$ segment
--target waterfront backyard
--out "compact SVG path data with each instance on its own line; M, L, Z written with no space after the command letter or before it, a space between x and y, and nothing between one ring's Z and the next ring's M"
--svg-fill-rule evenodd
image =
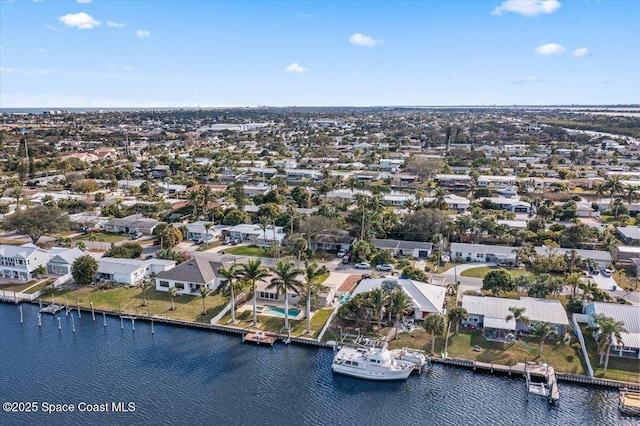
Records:
M291 329L291 336L296 337L307 337L317 339L324 325L330 316L332 309L319 309L312 315L311 322L311 335L305 335L307 324L306 319L298 320L289 320L289 324ZM256 327L251 328L272 332L280 332L284 326L284 318L261 315L257 315L257 319L260 324ZM235 325L231 324L231 314L226 314L217 324L232 326L245 329L251 326L252 320L252 310L249 309L236 314L236 319L237 323Z
M66 302L70 307L78 306L89 309L92 301L94 309L129 314L160 316L166 318L209 324L211 319L223 309L226 303L220 294L209 294L205 299L205 304L207 311L207 315L202 315L202 300L201 296L181 295L174 297L175 310L171 310L171 299L168 293L158 291L154 288L147 289L146 294L147 306L142 306L144 301L142 288L122 286L107 289L103 289L91 286L74 286L74 287L56 290L43 295L41 299L47 303L53 300L58 304L65 305Z

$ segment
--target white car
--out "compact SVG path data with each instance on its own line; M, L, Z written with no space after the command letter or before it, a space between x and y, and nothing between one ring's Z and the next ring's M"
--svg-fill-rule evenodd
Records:
M371 267L370 263L362 262L354 265L355 268L358 269L370 269Z
M393 265L389 264L381 264L376 266L376 270L381 271L393 271L394 268Z
M340 250L339 252L338 250L337 257L339 258L343 258L346 254L347 253L346 250Z

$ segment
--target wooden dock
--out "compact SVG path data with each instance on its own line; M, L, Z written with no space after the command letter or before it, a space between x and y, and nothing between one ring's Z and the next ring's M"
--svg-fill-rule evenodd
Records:
M620 390L620 395L619 408L622 413L629 415L640 416L640 392L627 390Z
M54 315L64 309L64 306L61 305L51 304L42 308L41 308L39 312L42 313L52 314Z
M267 344L271 346L277 341L277 336L271 333L260 331L250 331L243 335L242 340L244 342L248 342L258 344Z

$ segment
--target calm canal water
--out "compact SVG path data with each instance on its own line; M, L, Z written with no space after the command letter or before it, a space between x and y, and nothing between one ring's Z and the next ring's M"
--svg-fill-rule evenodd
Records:
M71 318L61 314L62 330L58 331L56 317L43 314L41 329L37 324L37 305L23 305L24 324L20 326L18 306L0 303L0 395L2 402L37 402L41 410L43 403L74 404L76 411L69 413L0 413L0 425L50 424L135 425L163 424L218 425L394 425L405 424L432 425L612 425L637 424L634 419L620 416L616 405L617 393L560 383L561 405L552 409L544 399L532 396L527 403L524 381L476 374L469 371L440 366L404 382L382 383L365 381L333 375L330 368L332 354L331 350L282 345L269 348L242 344L239 337L203 331L157 325L152 336L150 323L136 322L134 333L129 320L121 331L119 319L107 318L106 329L100 316L94 323L87 312L75 319L76 333L71 331ZM79 412L80 403L103 404L113 402L135 403L135 411L126 413L102 412Z

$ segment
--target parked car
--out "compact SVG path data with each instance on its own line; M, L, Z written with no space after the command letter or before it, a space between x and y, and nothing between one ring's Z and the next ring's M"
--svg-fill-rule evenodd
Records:
M350 254L346 254L346 255L342 257L342 262L343 264L347 264L350 263L351 259L351 255Z
M389 264L381 264L376 266L376 270L381 271L391 271L394 269L393 265Z
M145 257L145 260L149 260L154 258L154 255L150 255L152 254L148 255Z
M599 270L597 269L593 269L591 272L592 275L599 275Z
M609 269L603 268L601 268L601 274L606 277L610 277L613 271Z
M337 257L342 258L347 254L346 250L339 250L337 254Z
M362 262L354 265L355 268L358 269L370 269L371 267L372 266L368 263L366 262Z

